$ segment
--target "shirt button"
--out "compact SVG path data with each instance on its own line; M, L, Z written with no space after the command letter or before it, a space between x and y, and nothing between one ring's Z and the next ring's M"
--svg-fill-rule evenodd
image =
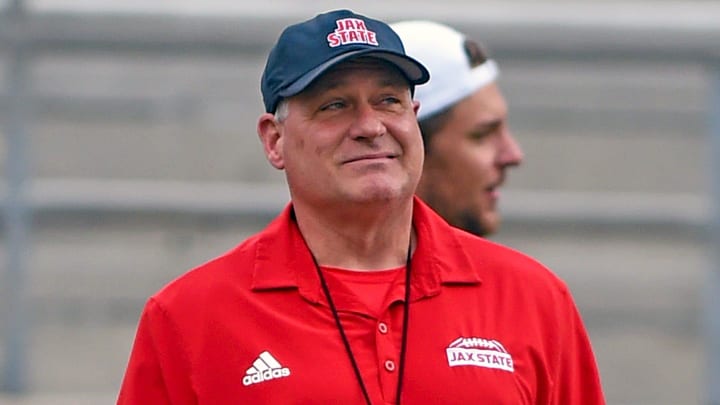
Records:
M378 329L381 334L385 334L388 332L388 328L386 323L382 322L381 321L378 325Z
M395 369L396 368L395 364L396 363L391 360L386 360L384 364L385 368L388 372L393 372Z

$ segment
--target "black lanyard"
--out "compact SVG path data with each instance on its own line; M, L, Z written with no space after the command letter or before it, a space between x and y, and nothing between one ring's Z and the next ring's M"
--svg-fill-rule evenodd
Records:
M367 405L372 405L367 389L365 385L358 365L351 348L350 343L342 326L339 315L324 277L315 257L310 250L311 256L318 274L322 287L331 310L338 330L340 334L347 353L350 360ZM409 314L410 284L411 256L411 247L409 244L408 248L406 261L405 288L405 298L403 314L403 325L401 343L400 361L398 371L398 379L396 395L396 404L399 405L401 397L404 372L407 342Z

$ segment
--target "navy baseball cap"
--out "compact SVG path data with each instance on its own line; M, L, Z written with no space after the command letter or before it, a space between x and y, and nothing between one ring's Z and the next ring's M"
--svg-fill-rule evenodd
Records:
M289 26L283 31L268 57L261 81L261 90L266 112L273 113L281 99L298 94L317 78L332 67L343 61L362 56L370 56L384 60L392 64L402 72L412 87L427 82L429 78L428 70L418 61L406 55L401 39L387 23L357 14L349 10L336 10L321 14L309 20Z

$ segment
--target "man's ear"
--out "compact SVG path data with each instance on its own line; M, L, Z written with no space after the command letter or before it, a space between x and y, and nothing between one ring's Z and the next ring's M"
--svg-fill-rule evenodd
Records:
M257 132L264 149L267 159L272 166L279 170L284 169L283 148L283 139L280 129L281 124L276 121L274 115L269 113L265 113L258 118Z
M420 102L416 100L413 100L413 109L415 113L416 117L419 110L420 104Z

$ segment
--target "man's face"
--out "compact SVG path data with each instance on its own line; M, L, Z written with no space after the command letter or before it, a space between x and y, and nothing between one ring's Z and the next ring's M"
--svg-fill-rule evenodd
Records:
M301 93L288 99L288 116L281 122L270 125L276 132L276 141L270 145L263 139L271 163L277 168L285 170L292 197L295 203L304 203L317 207L388 201L401 197L412 197L418 182L422 168L424 154L422 140L416 118L417 104L412 101L407 82L399 72L389 65L376 59L366 58L343 63L327 72ZM259 131L262 135L264 124L261 116Z
M520 164L523 157L520 147L509 131L507 120L507 105L497 85L493 83L480 89L454 106L448 120L440 130L430 137L424 170L418 193L426 201L451 224L479 235L486 235L496 231L500 223L500 216L497 205L500 197L499 188L504 181L506 168Z

